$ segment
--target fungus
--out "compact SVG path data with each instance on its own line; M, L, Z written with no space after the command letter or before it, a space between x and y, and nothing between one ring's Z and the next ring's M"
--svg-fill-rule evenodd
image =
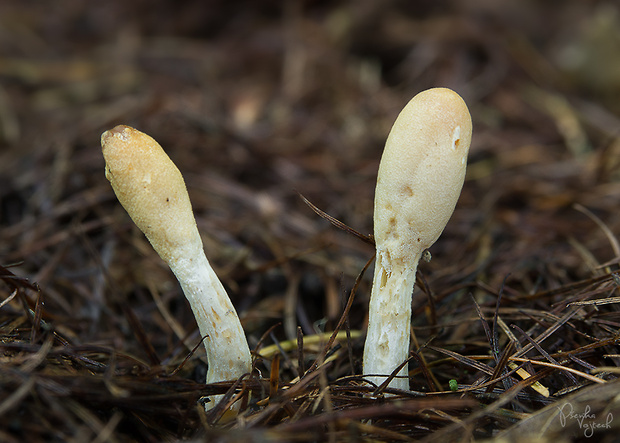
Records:
M376 263L369 308L369 321L363 357L363 371L366 379L378 385L384 382L409 356L411 309L411 301L418 263L424 251L432 245L441 234L453 212L463 185L472 130L471 118L466 104L458 94L446 88L434 88L418 94L406 105L397 118L389 134L379 167L374 204L374 236L376 244ZM407 364L388 385L392 388L409 389Z
M207 260L203 248L202 240L198 231L184 180L180 172L158 143L148 135L130 127L120 125L102 134L101 145L106 164L105 173L119 201L162 259L166 262L178 280L195 316L206 350L208 365L206 383L234 380L251 371L251 356L245 335L236 312L223 286ZM213 397L206 407L210 409L220 397Z

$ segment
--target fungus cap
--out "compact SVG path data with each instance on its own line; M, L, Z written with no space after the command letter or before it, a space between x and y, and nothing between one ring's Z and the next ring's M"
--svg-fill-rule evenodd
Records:
M463 185L472 130L471 118L466 104L458 94L447 88L434 88L419 93L406 105L397 118L388 137L380 165L376 187L374 217L375 235L378 251L388 249L393 261L406 260L419 250L429 248L441 234L453 212Z
M139 228L146 236L154 248L165 261L178 259L184 246L188 244L201 244L185 183L181 173L158 143L148 135L128 126L120 125L103 133L101 137L102 149L106 164L105 175L110 182L119 201Z

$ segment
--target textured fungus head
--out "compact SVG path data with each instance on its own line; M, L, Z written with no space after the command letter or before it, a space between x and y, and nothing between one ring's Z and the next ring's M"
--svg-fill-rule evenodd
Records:
M183 246L190 241L201 244L186 187L181 173L158 143L148 135L128 126L120 125L103 133L101 137L102 150L106 164L105 175L110 182L119 201L135 223L145 235L159 255L166 261L177 258Z
M390 249L392 260L406 260L415 251L427 249L437 240L453 212L463 185L472 130L471 118L466 104L458 94L446 88L434 88L418 94L406 105L395 122L386 143L379 170L375 195L374 232L378 250Z

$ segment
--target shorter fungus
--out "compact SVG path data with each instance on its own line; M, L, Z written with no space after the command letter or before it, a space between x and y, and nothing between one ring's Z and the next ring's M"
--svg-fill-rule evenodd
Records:
M245 335L236 312L223 286L206 258L183 177L180 172L158 143L149 136L131 127L120 125L103 133L100 140L106 165L105 173L119 201L162 259L167 263L178 280L195 316L207 353L208 367L206 382L210 383L228 380L234 380L251 371L251 356ZM216 398L207 404L207 410L214 405Z

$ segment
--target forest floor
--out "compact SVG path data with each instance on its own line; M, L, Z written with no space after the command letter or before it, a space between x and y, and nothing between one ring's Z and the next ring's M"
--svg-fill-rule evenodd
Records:
M152 1L4 0L0 4L0 436L1 442L262 441L533 441L616 441L620 426L620 309L620 273L620 8L616 1L319 1ZM363 381L361 365L372 276L374 247L315 213L301 197L360 234L372 234L374 185L385 139L399 111L418 91L437 86L453 88L468 102L474 127L466 180L458 205L442 236L431 249L432 261L421 263L412 300L410 391L390 392ZM206 357L192 313L175 278L119 204L105 175L99 135L121 123L150 134L161 144L184 175L207 255L238 311L254 357L254 371L241 380L205 385ZM205 412L204 397L225 391L241 410L232 420L218 408Z

